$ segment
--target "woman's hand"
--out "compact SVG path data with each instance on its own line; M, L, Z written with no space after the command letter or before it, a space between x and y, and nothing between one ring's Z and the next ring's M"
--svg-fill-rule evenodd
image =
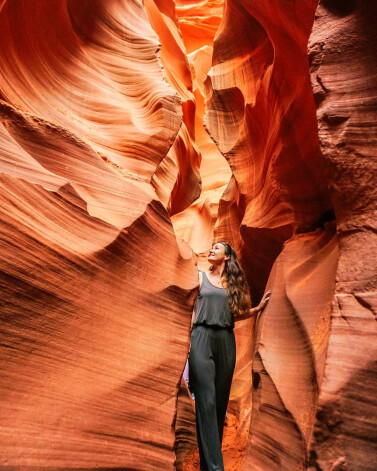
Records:
M258 306L253 308L250 308L249 311L239 315L235 317L235 321L238 321L247 319L253 316L253 315L257 315L259 312L263 310L270 298L271 292L269 289L264 295Z
M269 290L263 295L262 299L259 304L258 307L258 311L262 311L265 307L269 300L270 299L271 291Z

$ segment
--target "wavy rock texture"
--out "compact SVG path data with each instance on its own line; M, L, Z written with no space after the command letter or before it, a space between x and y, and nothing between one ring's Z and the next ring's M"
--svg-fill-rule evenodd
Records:
M217 218L219 200L230 178L231 174L228 164L203 127L204 103L204 80L211 65L213 38L220 22L223 6L223 0L193 1L163 1L143 0L152 26L158 35L161 43L161 62L166 73L165 78L172 87L176 89L182 100L183 122L178 135L168 154L160 163L152 179L152 183L160 199L167 208L171 216L177 238L189 243L195 252L199 254L206 252L212 244L213 228Z
M375 27L377 19L377 7L374 2L337 1L323 1L318 8L310 41L311 77L317 104L317 113L321 148L329 168L329 182L333 204L336 213L340 255L336 279L336 294L333 305L331 331L323 383L320 395L313 443L312 461L313 469L330 470L374 470L377 462L376 432L377 408L375 392L377 384L377 369L376 365L377 341L376 313L377 309L377 275L376 271L377 245L376 227L377 205L377 166L375 162L377 127L377 66L376 57L377 37Z
M199 256L199 264L202 269L208 266L206 252L211 247L213 239L213 228L217 219L219 201L231 177L231 173L228 163L213 141L208 135L203 126L205 93L204 81L211 66L214 37L219 26L224 6L224 0L176 0L176 14L186 51L192 79L192 89L196 106L184 107L184 117L190 113L190 127L193 133L197 147L201 154L200 172L202 185L202 191L200 196L189 208L173 216L172 220L176 234L187 242Z
M205 255L213 240L227 240L236 248L247 275L255 306L267 285L274 294L261 318L236 323L237 366L233 380L224 460L228 469L275 471L374 469L376 355L376 176L373 164L376 130L376 8L372 2L323 0L316 11L318 0L227 0L203 0L47 0L15 2L0 0L0 178L2 242L0 249L1 322L0 363L1 426L0 469L195 469L198 463L189 456L196 446L193 402L181 377L187 355L192 304L197 291L196 264L206 269ZM310 38L310 82L307 45Z
M161 45L161 62L164 68L166 81L176 89L182 100L183 120L178 134L169 152L160 163L152 179L152 183L160 199L168 209L170 215L176 214L184 210L200 197L201 189L201 180L199 172L199 168L201 161L201 156L195 141L195 131L193 122L195 118L195 100L192 90L192 82L190 69L185 49L175 13L175 5L172 0L162 2L150 0L143 0L152 27L158 35ZM175 231L179 234L179 226L175 225Z
M328 341L334 280L338 259L338 247L334 224L329 224L325 231L318 229L315 233L300 234L288 240L274 265L267 286L274 292L266 312L257 323L257 347L253 367L253 408L251 417L249 443L246 452L244 469L298 470L304 469L308 459L319 390L321 385Z
M257 342L254 348L253 321L242 322L236 328L238 360L233 382L230 407L244 420L244 427L248 427L248 416L241 417L250 402L252 358L255 347L253 408L248 444L242 469L279 470L302 469L308 458L328 335L329 309L337 259L337 242L333 225L324 228L324 221L333 219L323 159L319 148L315 107L308 69L307 44L314 18L316 1L285 2L243 1L227 1L222 24L215 39L213 61L206 82L206 110L204 122L209 132L228 161L232 172L232 178L219 204L219 216L215 229L215 240L228 239L237 249L247 274L255 304L259 301L272 268L268 284L274 295L257 328ZM315 290L310 282L317 283Z
M159 42L140 1L30 1L2 2L0 12L0 87L1 233L1 436L0 469L97 469L103 467L152 470L174 468L176 398L188 348L191 308L197 285L197 276L191 254L182 244L178 247L169 216L150 183L159 165L177 139L182 120L180 98L165 81L159 60Z

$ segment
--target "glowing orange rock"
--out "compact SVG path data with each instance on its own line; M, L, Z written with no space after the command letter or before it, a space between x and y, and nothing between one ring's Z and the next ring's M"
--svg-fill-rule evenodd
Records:
M140 1L49 1L2 2L0 13L0 151L1 271L1 423L2 431L0 467L55 469L106 467L145 469L174 469L174 460L176 396L188 349L192 299L198 283L194 263L184 247L178 247L168 213L150 183L160 162L164 159L175 141L182 122L181 102L175 91L165 82L158 55L159 42Z
M267 284L274 294L260 318L236 323L237 365L233 380L223 460L230 471L254 469L288 471L304 469L374 469L376 460L371 444L374 423L376 311L375 242L375 167L371 164L375 151L376 82L374 78L376 9L371 2L325 1L309 0L228 0L205 0L44 0L4 1L0 1L0 219L2 238L0 250L1 306L0 388L2 419L0 467L51 469L110 467L154 470L198 467L193 404L181 377L187 355L192 304L197 291L196 264L205 269L205 253L213 240L228 240L237 250L249 282L255 306Z
M230 407L247 425L246 404L250 403L251 371L254 367L254 386L249 438L242 469L273 469L286 470L301 469L308 457L318 395L319 379L323 370L329 322L329 305L333 288L337 257L335 231L333 226L324 229L324 221L333 219L322 156L319 148L314 101L308 72L307 43L314 17L316 2L310 0L290 3L233 0L226 3L223 21L214 42L214 57L206 82L206 106L204 123L221 151L227 159L233 175L227 190L219 204L219 216L215 230L215 240L229 240L239 253L249 281L256 306L269 279L268 286L273 292L270 304L256 325L256 339L252 338L253 321L246 321L236 326L238 357L232 387ZM313 292L308 280L316 280L318 293L311 299L308 291ZM324 253L323 259L317 259L316 254L320 248ZM252 365L254 347L256 358ZM313 355L315 347L321 351Z

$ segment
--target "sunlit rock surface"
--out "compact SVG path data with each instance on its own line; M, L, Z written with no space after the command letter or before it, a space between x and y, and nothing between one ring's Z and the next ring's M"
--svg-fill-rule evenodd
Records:
M201 191L201 180L199 172L199 168L201 161L201 156L195 141L195 130L194 126L195 114L195 99L192 92L193 88L190 69L182 37L175 14L175 5L173 0L160 2L162 1L145 0L144 5L149 17L151 25L157 34L161 43L161 63L164 69L166 81L177 91L182 100L183 118L180 129L168 153L160 163L152 179L152 183L158 196L167 208L171 216L184 210L192 203L199 198Z
M257 469L296 470L303 469L308 460L312 432L319 391L321 385L329 335L332 296L338 257L338 247L334 224L328 224L325 231L319 229L315 232L297 235L287 241L273 268L267 285L273 293L268 309L260 318L257 325L256 349L253 367L253 408L251 417L249 443L246 450L245 469Z
M195 142L201 154L200 172L202 187L202 191L199 198L186 210L172 217L173 223L177 237L181 237L192 246L193 250L198 254L205 253L211 246L213 238L213 228L217 219L219 201L231 177L231 173L228 163L206 131L203 126L205 93L204 82L212 63L213 41L221 20L224 6L224 0L176 0L176 14L186 50L192 78L192 87L195 103L195 108L184 108L184 117L190 113L190 122L195 138ZM199 263L200 268L207 269L206 256L203 264Z
M198 282L190 252L179 250L169 216L150 182L160 162L167 156L182 127L181 99L165 80L159 57L159 40L140 1L38 1L2 2L0 14L0 112L1 272L1 426L0 469L69 469L126 468L150 470L174 469L176 398L188 348L192 298Z
M213 64L206 80L206 109L204 122L209 132L228 161L234 175L219 205L219 216L215 229L215 238L229 240L238 250L250 284L255 306L259 301L273 265L268 285L273 294L270 304L256 326L257 339L253 339L253 320L244 322L236 328L238 360L233 382L230 407L242 416L245 403L250 402L252 367L254 371L253 405L248 443L242 469L297 470L307 461L319 387L324 361L328 331L324 318L328 317L337 256L334 225L324 229L324 221L332 219L323 162L318 142L316 115L308 68L307 43L314 17L316 3L312 1L288 2L236 1L226 3L224 19L215 38ZM323 243L325 256L319 258L316 253ZM310 281L322 280L316 288L316 295ZM257 361L252 365L254 350ZM319 341L316 332L322 331ZM312 355L316 348L320 353ZM276 261L285 243L284 250Z
M0 176L2 242L0 249L1 469L81 469L198 470L193 402L181 376L188 353L190 319L198 283L196 267L207 269L206 252L214 240L228 240L239 253L256 306L266 287L274 293L267 308L259 318L236 323L237 365L233 381L223 448L226 471L247 470L275 471L375 469L376 303L376 172L372 164L376 146L376 8L372 2L325 0L318 6L317 0L175 0L25 0L0 0Z

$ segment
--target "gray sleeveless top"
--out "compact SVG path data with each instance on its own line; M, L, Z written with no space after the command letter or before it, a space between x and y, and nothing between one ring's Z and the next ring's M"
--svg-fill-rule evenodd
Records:
M214 325L222 327L234 328L234 321L233 316L230 310L227 288L220 288L213 285L208 279L205 272L198 270L202 272L202 283L197 298L195 310L195 321L192 325L197 325L201 324L208 325Z

